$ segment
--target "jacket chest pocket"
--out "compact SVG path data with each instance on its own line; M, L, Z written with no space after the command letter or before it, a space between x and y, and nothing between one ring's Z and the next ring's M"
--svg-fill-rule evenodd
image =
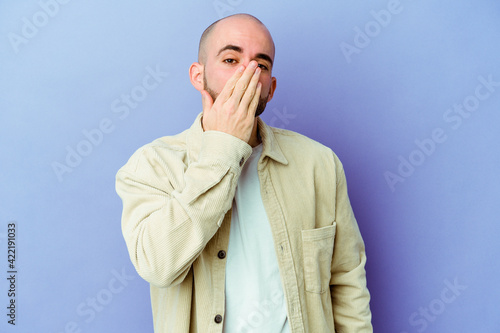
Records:
M323 293L329 289L329 283L331 276L331 265L333 253L336 228L336 224L334 221L333 225L315 229L302 230L301 232L303 252L303 259L304 263L303 267L304 271L304 279L306 291L314 293Z

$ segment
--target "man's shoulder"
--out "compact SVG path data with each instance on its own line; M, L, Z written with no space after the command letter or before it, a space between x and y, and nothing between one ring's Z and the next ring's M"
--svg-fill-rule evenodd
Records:
M317 141L302 134L289 130L271 127L275 139L288 163L287 166L292 170L299 169L302 173L313 170L314 174L320 179L325 180L321 177L334 178L344 173L342 163L334 151L329 147Z
M138 149L138 151L147 152L154 152L159 154L166 153L185 153L187 150L187 134L189 130L188 128L180 133L173 135L166 136L160 137L151 142L144 145Z
M341 172L343 168L342 162L333 150L333 149L305 135L290 130L272 127L269 126L272 131L276 141L286 159L289 161L291 165L299 165L302 167L309 167L316 170Z
M188 128L182 132L177 134L158 138L153 141L146 144L137 149L132 155L122 169L131 169L135 170L145 163L145 164L149 165L159 160L170 163L175 162L179 162L184 163L187 157L187 138Z
M335 155L331 148L315 140L297 132L285 129L270 127L280 147L286 155L291 154L298 154L304 156L304 154L308 156L322 156L325 154L331 155L331 154Z
M186 140L187 142L187 135L189 128L179 133L172 135L160 137L149 143L140 148L142 149L153 150L164 150L181 151L185 151L187 148Z

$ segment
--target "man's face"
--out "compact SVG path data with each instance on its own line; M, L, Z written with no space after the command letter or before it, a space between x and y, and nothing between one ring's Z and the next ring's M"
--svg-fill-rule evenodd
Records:
M272 75L272 68L274 57L274 45L270 36L266 28L251 19L241 18L231 18L220 22L216 26L207 40L206 53L206 59L203 72L204 88L211 96L214 101L217 97L224 87L227 81L242 64L247 66L251 60L257 61L262 71L259 80L262 85L261 94L256 112L256 116L260 115L264 110L268 101L272 98L276 84L276 80Z

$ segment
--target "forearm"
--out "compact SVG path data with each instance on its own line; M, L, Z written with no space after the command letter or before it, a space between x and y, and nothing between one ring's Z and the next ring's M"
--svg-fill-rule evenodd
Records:
M336 332L343 333L369 333L374 332L371 323L371 313L369 305L370 295L366 285L366 278L365 269L366 257L363 251L360 255L360 261L358 266L348 271L340 271L335 273L332 277L333 285L331 285L332 305Z

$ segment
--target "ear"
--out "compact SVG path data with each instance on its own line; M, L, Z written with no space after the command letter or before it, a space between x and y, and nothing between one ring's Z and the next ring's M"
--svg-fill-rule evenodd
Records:
M204 84L203 79L204 67L201 63L195 62L190 66L189 71L190 80L193 86L199 91L205 90L204 89Z
M274 77L272 77L272 82L270 88L267 102L271 101L273 97L274 93L276 89L277 83L277 79Z

